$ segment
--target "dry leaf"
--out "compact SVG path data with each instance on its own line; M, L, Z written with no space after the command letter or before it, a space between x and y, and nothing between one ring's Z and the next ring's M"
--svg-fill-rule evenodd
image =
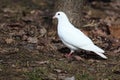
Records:
M36 63L41 65L44 64L48 64L50 62L48 61L36 61Z
M75 77L73 75L72 77L68 77L63 80L75 80Z
M55 72L60 73L63 71L60 69L54 69Z
M43 27L44 28L40 29L40 37L43 37L47 32L47 30Z
M30 37L27 39L29 43L37 43L38 41L39 40L35 37Z
M11 38L8 38L4 40L7 42L5 43L9 44L15 41Z
M110 27L109 28L111 35L115 37L115 38L119 38L120 40L120 25L116 25L118 26L114 25Z
M75 59L79 61L84 61L84 59L79 56L75 55L77 56L74 56Z

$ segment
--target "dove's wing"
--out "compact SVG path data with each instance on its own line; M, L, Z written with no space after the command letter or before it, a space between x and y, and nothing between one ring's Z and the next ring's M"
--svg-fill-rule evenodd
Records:
M104 50L95 45L86 45L88 46L83 46L82 49L91 51L100 53L104 53Z
M75 47L80 48L81 48L88 45L92 45L93 43L90 38L89 38L83 33L78 29L76 28L71 24L72 25L68 25L60 28L62 29L58 30L58 33L61 39L62 40L67 43Z
M80 48L86 50L95 52L97 54L102 57L106 59L107 57L103 54L101 53L105 53L103 52L105 51L95 45L94 44L90 38L88 37L78 29L73 26L74 25L70 25L67 27L64 26L63 28L65 28L60 31L62 31L60 35L61 36L61 40L68 44L77 48Z

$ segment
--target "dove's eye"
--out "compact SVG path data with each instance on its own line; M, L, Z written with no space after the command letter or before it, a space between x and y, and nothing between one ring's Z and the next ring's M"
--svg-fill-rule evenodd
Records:
M57 14L60 15L60 13Z

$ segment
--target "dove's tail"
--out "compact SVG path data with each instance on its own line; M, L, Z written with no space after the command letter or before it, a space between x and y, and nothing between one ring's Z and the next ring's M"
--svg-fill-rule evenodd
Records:
M91 45L90 45L82 47L82 49L83 49L95 52L95 53L105 59L107 59L107 57L103 54L105 51L97 46L93 44Z
M99 52L94 52L97 54L102 57L102 58L107 59L107 58L104 54Z
M98 55L105 59L107 59L107 57L103 54L105 51L97 46L95 44L94 47L95 49L92 51L94 52Z

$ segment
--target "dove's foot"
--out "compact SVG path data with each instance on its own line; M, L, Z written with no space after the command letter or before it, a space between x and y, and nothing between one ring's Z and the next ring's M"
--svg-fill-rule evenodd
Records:
M65 57L70 58L72 55L72 53L68 53L70 54L65 54Z

